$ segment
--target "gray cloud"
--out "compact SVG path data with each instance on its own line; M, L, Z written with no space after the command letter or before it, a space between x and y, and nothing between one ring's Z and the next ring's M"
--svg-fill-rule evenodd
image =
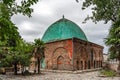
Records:
M97 23L99 24L95 24L91 21L89 21L85 24L81 24L89 13L91 16L91 11L89 7L88 9L83 11L81 10L82 2L84 0L80 0L80 2L78 3L75 2L75 0L42 0L36 4L33 6L32 6L34 9L34 13L32 13L32 17L30 18L23 16L19 14L12 17L12 21L18 26L19 30L20 33L24 40L28 41L32 41L37 38L42 38L43 35L46 29L53 23L61 18L62 18L63 13L66 16L64 17L74 22L80 26L81 28L85 33L89 41L92 42L102 45L106 48L104 50L105 54L107 52L107 48L104 43L104 38L107 36L110 23L109 24L105 24L102 22Z

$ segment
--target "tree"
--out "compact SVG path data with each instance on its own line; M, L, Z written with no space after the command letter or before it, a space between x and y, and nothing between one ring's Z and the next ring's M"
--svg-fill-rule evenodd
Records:
M34 42L35 46L35 53L34 51L35 55L35 58L37 58L38 68L38 75L40 72L40 62L44 56L44 50L45 46L44 42L39 39L36 39L34 40L35 44Z
M21 44L15 47L10 47L8 51L5 52L8 52L4 55L4 59L3 57L1 61L3 63L1 63L3 67L8 67L14 65L14 74L17 75L17 66L19 63L22 67L22 75L24 71L24 67L27 66L29 66L31 57L32 55L33 45L29 43L27 43L24 41L22 42L21 43Z
M116 58L119 60L118 73L120 69L120 23L119 22L115 22L117 23L114 23L110 29L108 37L106 39L106 45L110 46L109 47L109 52L111 56L109 57Z
M26 68L26 66L29 66L31 62L30 60L32 56L32 54L34 47L32 43L30 43L23 41L22 45L19 46L17 50L18 53L19 51L20 60L19 58L19 63L22 67L22 74L23 74Z
M20 36L18 30L17 32L18 28L15 26L16 25L11 22L9 14L8 15L9 12L7 8L4 4L0 3L0 14L1 12L0 17L0 40L1 44L4 43L4 45L8 45L6 46L10 45L8 46L13 45L15 46L16 45L12 43L16 43L15 40L19 40L18 39Z
M120 16L119 12L120 14L120 5L119 7L120 3L120 0L85 0L83 3L82 9L84 10L85 9L89 7L93 7L91 8L92 10L92 16L87 15L89 16L84 20L88 20L91 19L94 21L92 22L97 22L102 20L105 21L106 24L108 21L112 21L114 23L115 22L119 22L120 20L119 21Z
M20 13L24 15L26 15L30 17L31 17L31 12L32 14L33 10L32 8L29 8L34 4L38 2L38 0L22 0L21 3L22 4L17 5L19 4L15 1L17 0L1 0L0 3L0 41L6 37L8 37L9 33L11 32L15 33L17 30L15 28L16 28L18 27L14 27L14 29L15 30L10 29L13 28L14 25L10 19L14 14ZM13 38L9 39L13 41L9 41L11 42L15 42L11 39Z
M31 17L31 13L33 12L33 9L30 7L38 2L38 0L21 0L21 4L19 4L18 5L17 0L3 0L0 2L4 4L5 6L6 4L7 9L8 7L9 12L9 16L13 16L15 14L20 13L24 15L26 15L30 17Z
M116 59L117 61L118 57L118 53L115 51L117 51L115 46L110 46L109 48L109 52L108 52L110 60L111 59ZM106 44L107 44L107 43L106 42Z
M23 0L20 2L22 3L18 5L17 1L15 0L1 0L0 3L0 44L4 42L2 41L1 43L1 40L4 40L5 41L4 44L6 41L5 38L9 36L10 38L9 34L10 35L10 32L15 33L14 35L12 34L11 34L13 37L16 33L15 32L19 33L17 31L17 27L14 27L16 26L12 23L11 18L14 14L20 13L24 15L26 15L30 17L31 17L31 13L33 12L33 9L30 7L39 1L37 0ZM11 36L11 39L6 40L10 42L10 43L14 43L15 42L12 38ZM14 29L14 30L11 29L15 28Z
M33 10L32 8L29 8L34 4L38 2L38 0L23 0L20 2L22 3L18 5L16 1L17 0L1 0L0 3L0 57L2 57L2 59L0 59L0 62L2 62L2 66L9 66L14 65L14 73L17 74L17 64L20 63L24 66L26 66L29 61L28 59L30 59L29 56L30 55L25 53L29 53L26 51L29 51L31 49L29 44L29 47L27 43L27 46L26 43L25 43L21 45L22 40L21 39L21 35L20 37L18 30L17 32L18 28L15 26L16 25L12 23L11 18L14 14L20 13L24 15L28 15L26 16L31 17L31 12L32 14Z
M11 55L12 51L10 51L12 47L16 47L19 43L19 41L21 38L18 31L17 30L18 28L11 22L9 14L9 11L5 4L1 3L0 4L0 48L1 60L0 60L3 67L13 66L12 65L11 61L12 63L14 56L12 53ZM16 54L17 56L17 53ZM16 75L16 72L15 73Z
M108 37L106 39L106 44L111 47L112 47L116 48L114 50L115 54L118 54L118 57L117 55L119 62L118 70L120 73L120 48L119 50L120 44L120 0L85 0L83 3L82 10L83 8L83 10L89 7L93 7L91 8L92 12L92 16L89 16L89 14L85 20L85 22L90 19L94 22L96 23L100 21L104 21L106 23L110 21L112 22L112 27L110 29Z

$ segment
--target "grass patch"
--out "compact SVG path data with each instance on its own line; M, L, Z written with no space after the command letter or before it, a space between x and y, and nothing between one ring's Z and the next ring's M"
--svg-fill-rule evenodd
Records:
M116 76L116 72L111 70L101 70L100 73L105 76L108 77L112 77Z

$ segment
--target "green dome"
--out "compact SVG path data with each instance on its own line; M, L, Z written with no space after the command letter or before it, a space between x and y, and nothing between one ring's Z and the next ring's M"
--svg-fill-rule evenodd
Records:
M61 19L52 24L46 31L42 38L42 41L47 42L57 41L60 40L69 39L74 37L75 38L81 39L87 41L87 39L84 33L78 25L71 21L64 18Z

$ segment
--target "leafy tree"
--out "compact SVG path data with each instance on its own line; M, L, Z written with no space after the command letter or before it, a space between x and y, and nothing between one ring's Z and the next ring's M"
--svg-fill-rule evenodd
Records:
M17 30L17 27L10 21L10 17L8 13L9 13L8 8L2 3L0 3L0 49L1 61L0 59L2 66L6 67L4 66L11 66L11 62L10 62L13 58L13 56L12 56L10 51L9 51L11 47L14 47L18 45L19 43L19 39L21 38Z
M119 60L119 63L118 70L120 70L120 23L118 22L114 23L113 23L112 27L110 29L108 37L106 39L106 45L110 46L109 47L109 53L111 58L115 58Z
M10 18L15 14L20 13L24 15L26 15L30 17L31 17L31 13L33 12L33 9L30 7L39 1L37 0L21 0L21 4L19 4L18 5L17 0L1 0L0 3L0 44L4 42L2 41L1 43L1 40L4 40L6 43L6 38L7 40L11 45L11 43L15 43L15 40L13 40L13 37L17 37L13 35L15 35L18 34L17 27L15 27L15 25L11 22ZM7 37L11 37L11 39L7 39ZM14 34L9 34L12 32Z
M23 67L22 72L23 74L24 68L24 67L29 66L30 62L31 64L30 60L32 56L33 48L34 50L34 45L31 43L25 42L25 41L22 43L23 44L18 47L18 52L22 54L22 56L21 54L22 59L20 59L20 63L22 66ZM26 62L26 60L27 60L27 61Z
M12 23L10 19L10 17L8 13L9 13L8 9L4 4L0 3L0 45L9 46L15 46L16 45L18 40L19 40L20 36L18 30L17 32L18 28L15 26L16 25Z
M2 0L1 3L5 4L9 11L9 15L12 16L15 14L20 13L24 15L26 15L30 17L31 17L31 13L33 12L33 9L30 7L35 4L40 0L21 0L21 4L19 4L18 5L17 0Z
M111 53L107 53L110 54L109 57L109 58L114 60L115 58L117 61L117 55L115 53L109 52Z
M10 19L14 14L20 13L24 15L26 15L30 17L31 17L31 12L32 14L33 10L32 8L29 8L34 4L38 2L38 0L22 0L21 3L22 4L17 5L19 4L15 1L17 0L1 0L0 3L0 43L2 39L2 43L4 39L5 42L6 40L11 44L16 45L12 43L15 43L15 40L13 40L13 37L16 37L16 34L18 37L19 32L18 34L17 27L15 27L15 26ZM12 35L11 33L12 31ZM8 38L9 36L9 40Z
M89 7L93 7L91 8L92 10L92 16L87 15L89 16L84 20L89 20L90 19L94 21L92 22L97 22L102 20L105 21L106 24L108 21L112 21L114 24L114 22L118 22L120 17L120 8L119 4L120 6L120 1L118 0L85 0L83 3L82 9L84 10L85 9Z
M116 51L116 47L114 46L110 46L108 52L110 60L111 59L116 59L117 62L118 57L118 53ZM106 44L107 44L107 43L106 42Z
M22 74L24 72L24 68L25 66L29 66L30 62L30 57L31 59L33 47L32 44L24 42L21 42L21 44L15 47L11 47L10 46L9 51L8 50L4 57L1 61L3 63L1 63L3 67L6 67L14 65L14 73L16 76L17 72L17 66L19 63L22 67Z
M0 27L1 27L0 30L0 36L1 46L3 44L7 46L15 46L17 44L17 40L21 37L20 36L17 30L18 28L10 21L4 18L0 18L0 25L3 25L1 26Z
M92 15L90 16L89 14L85 20L85 22L90 19L94 22L96 23L100 21L105 21L103 22L108 23L110 20L112 23L112 27L110 28L108 37L106 39L106 43L110 48L112 47L116 48L114 49L115 55L117 52L118 56L117 57L119 61L118 71L120 72L120 48L119 50L120 44L120 0L85 0L83 3L82 10L83 8L83 10L89 7L93 7L91 8L92 12Z
M25 42L20 46L18 47L18 51L16 51L20 53L20 56L19 63L22 67L22 75L24 71L24 69L25 67L30 65L31 61L30 63L31 56L32 58L32 53L34 48L33 44L23 41Z
M17 27L10 21L10 17L8 13L9 13L8 8L2 3L0 3L0 51L1 55L2 59L1 57L2 61L0 62L5 62L1 64L4 66L10 66L9 62L12 57L13 56L9 55L7 54L11 51L9 51L10 47L15 47L19 42L20 36L17 30Z
M29 8L34 4L38 2L38 0L22 0L21 3L22 4L17 5L19 4L15 1L17 0L1 0L0 3L0 62L2 62L2 66L9 66L14 65L14 73L17 74L17 64L20 63L24 66L27 66L30 60L28 59L30 59L29 54L25 54L32 50L32 48L31 44L29 44L25 42L25 44L21 39L21 35L20 37L18 30L17 32L18 28L15 26L16 25L12 23L11 18L14 14L20 13L24 15L28 15L26 16L31 17L31 12L32 14L33 10L32 8Z
M35 52L35 57L37 58L38 68L38 75L40 72L40 62L44 56L44 50L45 46L44 42L39 39L36 39L34 40L35 44L34 42L35 48L34 54Z

